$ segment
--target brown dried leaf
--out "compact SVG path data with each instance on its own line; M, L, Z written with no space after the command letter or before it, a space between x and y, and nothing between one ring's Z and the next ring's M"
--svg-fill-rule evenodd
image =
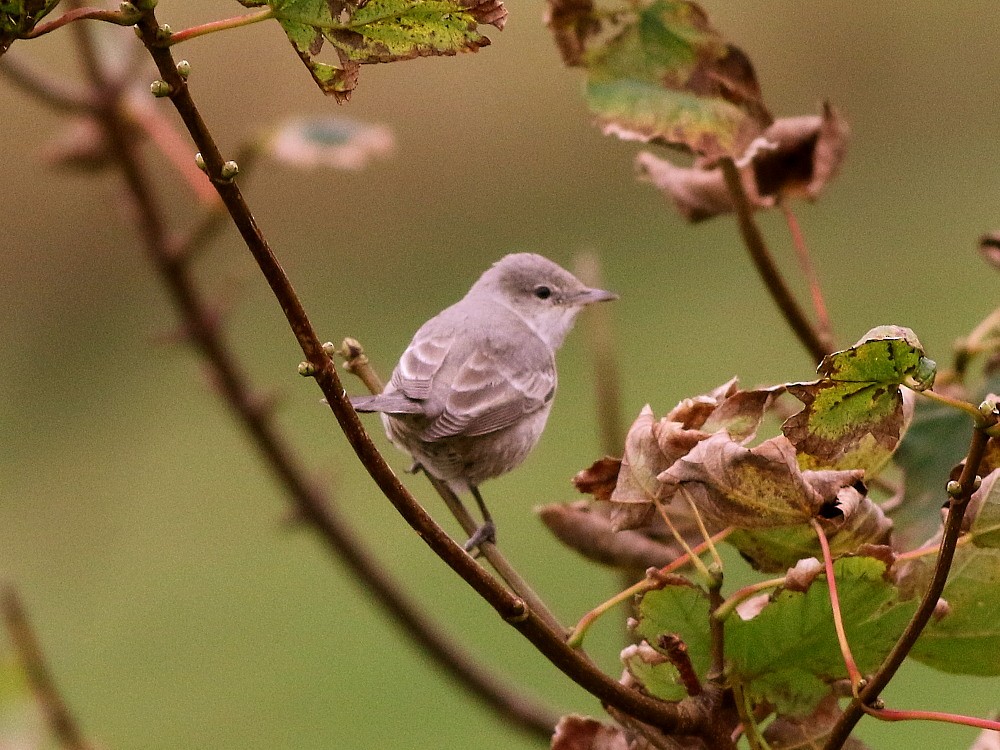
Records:
M783 436L775 437L749 450L732 440L726 432L719 432L700 443L658 477L664 486L660 496L667 499L683 488L690 493L703 517L717 524L747 529L772 528L806 523L818 513L823 506L834 500L841 489L858 482L864 473L860 471L800 471L793 445Z
M608 506L596 506L586 500L568 504L552 504L540 507L535 510L545 525L561 542L597 563L619 568L643 570L650 567L663 567L681 555L684 551L675 543L665 543L636 530L614 531Z
M752 155L751 162L759 194L763 196L798 196L813 200L817 198L829 181L835 177L845 156L849 131L847 123L829 102L825 102L820 115L783 118L773 122L748 150Z
M561 718L555 728L550 745L551 750L629 750L631 745L622 728L606 725L592 718L576 715L569 715Z
M598 500L609 501L617 483L622 460L607 456L593 463L590 467L577 473L572 480L574 487L581 493L593 495Z

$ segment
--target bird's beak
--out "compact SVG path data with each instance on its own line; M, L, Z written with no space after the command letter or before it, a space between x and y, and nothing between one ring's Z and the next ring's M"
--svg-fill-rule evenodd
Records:
M600 289L588 288L574 295L570 300L573 304L580 305L588 305L593 303L616 300L620 297L615 293Z

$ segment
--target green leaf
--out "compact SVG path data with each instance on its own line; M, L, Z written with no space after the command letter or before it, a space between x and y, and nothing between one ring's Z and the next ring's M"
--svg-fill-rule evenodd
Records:
M701 678L706 674L710 665L710 647L708 621L709 613L709 601L705 591L679 578L662 588L648 592L640 600L638 621L634 629L635 634L645 639L652 648L662 654L658 646L663 635L677 635L685 642L688 656L697 675ZM679 681L677 671L671 663L650 658L637 649L626 649L623 653L623 661L632 674L652 695L668 700L679 700L687 695Z
M0 0L0 56L4 53L16 39L20 38L32 31L36 24L56 7L60 0Z
M753 701L769 701L780 714L808 715L830 691L831 683L847 676L835 633L828 589L824 576L819 576L805 593L780 590L755 618L745 621L733 616L726 621L726 650L731 679L742 683L747 694ZM862 673L872 671L892 648L916 607L916 601L900 602L898 590L885 579L886 565L884 561L867 557L848 557L835 561L835 569L845 630L855 658Z
M478 24L490 24L502 30L507 13L501 0L371 0L363 5L340 0L266 0L268 5L316 82L325 93L334 95L340 102L347 101L356 85L360 65L405 60L423 56L448 55L477 50L491 42L478 31ZM326 41L336 50L337 66L315 60ZM254 0L243 2L250 7L261 4Z
M921 635L910 654L914 659L937 669L950 673L987 676L1000 676L1000 548L963 545L957 551L942 597L948 604L947 611L942 617L933 619ZM932 573L933 560L920 560L916 565L916 572L907 574L907 584L915 580L924 588Z
M928 388L933 381L935 364L924 356L918 340L907 328L884 326L869 331L854 347L826 356L818 368L821 379L810 383L789 384L788 391L805 404L802 410L785 421L781 429L798 450L800 465L806 468L858 468L874 475L887 463L902 437L904 425L904 402L900 387L903 383L918 390Z
M633 5L602 13L590 2L575 0L550 0L547 21L568 66L584 66L588 70L586 93L589 105L605 132L622 138L678 146L707 157L736 156L771 122L750 61L742 51L725 40L711 25L704 11L697 4L680 0L656 0L643 6Z

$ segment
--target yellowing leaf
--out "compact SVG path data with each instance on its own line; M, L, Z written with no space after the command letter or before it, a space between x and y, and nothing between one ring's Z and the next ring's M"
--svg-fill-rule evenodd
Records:
M491 42L477 30L480 24L490 24L502 30L507 13L501 0L370 0L366 2L348 2L344 0L266 0L296 51L322 90L343 102L348 100L357 83L360 65L405 60L422 56L453 55L459 52L474 52ZM333 65L316 60L326 41L334 49L338 64ZM255 6L266 4L258 0L244 0L245 5Z
M549 0L547 21L566 64L587 68L587 101L605 132L627 139L678 146L707 157L736 156L771 122L750 61L741 50L726 41L711 25L704 11L697 4L683 0L655 0L643 5L627 5L613 11L600 12L587 0Z
M924 356L922 348L912 332L904 328L886 326L870 330L854 347L826 356L818 368L821 379L810 383L789 384L788 390L806 406L784 422L782 430L799 452L800 465L811 468L858 468L874 474L885 465L900 441L905 423L904 402L900 387L904 384L917 389L931 387L936 365Z

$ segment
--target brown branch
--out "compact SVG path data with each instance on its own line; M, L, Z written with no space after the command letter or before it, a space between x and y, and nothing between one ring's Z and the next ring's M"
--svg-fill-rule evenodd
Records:
M207 171L256 262L282 308L291 329L347 439L371 477L400 514L434 552L558 668L596 697L646 722L664 729L692 733L708 726L708 718L700 705L674 705L647 697L604 674L565 642L562 632L555 632L517 596L511 593L481 567L437 525L394 474L373 443L351 405L333 363L325 351L291 283L264 238L236 183L223 177L224 160L190 94L186 81L178 74L169 49L157 46L158 25L153 10L148 8L137 26L143 41L168 87L171 99L203 157Z
M267 407L255 395L246 374L218 332L211 311L199 295L187 261L190 254L175 252L167 237L165 222L150 179L137 149L128 136L129 126L87 37L83 30L78 43L90 51L83 53L97 98L105 103L97 113L128 185L147 251L185 325L189 338L211 366L220 392L285 490L300 517L306 519L325 543L329 550L353 572L360 587L388 612L399 627L431 656L437 665L487 707L519 729L546 740L559 717L499 679L443 634L441 624L428 618L371 555L320 488L311 481L271 419Z
M832 350L805 315L778 269L764 239L741 181L738 169L731 158L722 158L720 164L727 186L734 203L740 232L751 257L773 300L800 341L817 362Z
M906 628L889 654L855 699L849 704L831 732L824 750L839 750L848 739L852 730L865 713L864 706L872 704L894 676L931 618L948 578L968 501L973 493L979 466L986 450L988 439L985 429L977 427L974 431L964 467L958 480L958 491L952 496L936 563L931 582Z
M29 685L45 716L47 724L61 747L67 750L91 750L92 746L88 743L56 685L39 641L32 627L22 602L15 589L9 586L0 589L0 606L6 630L17 659L27 678Z

